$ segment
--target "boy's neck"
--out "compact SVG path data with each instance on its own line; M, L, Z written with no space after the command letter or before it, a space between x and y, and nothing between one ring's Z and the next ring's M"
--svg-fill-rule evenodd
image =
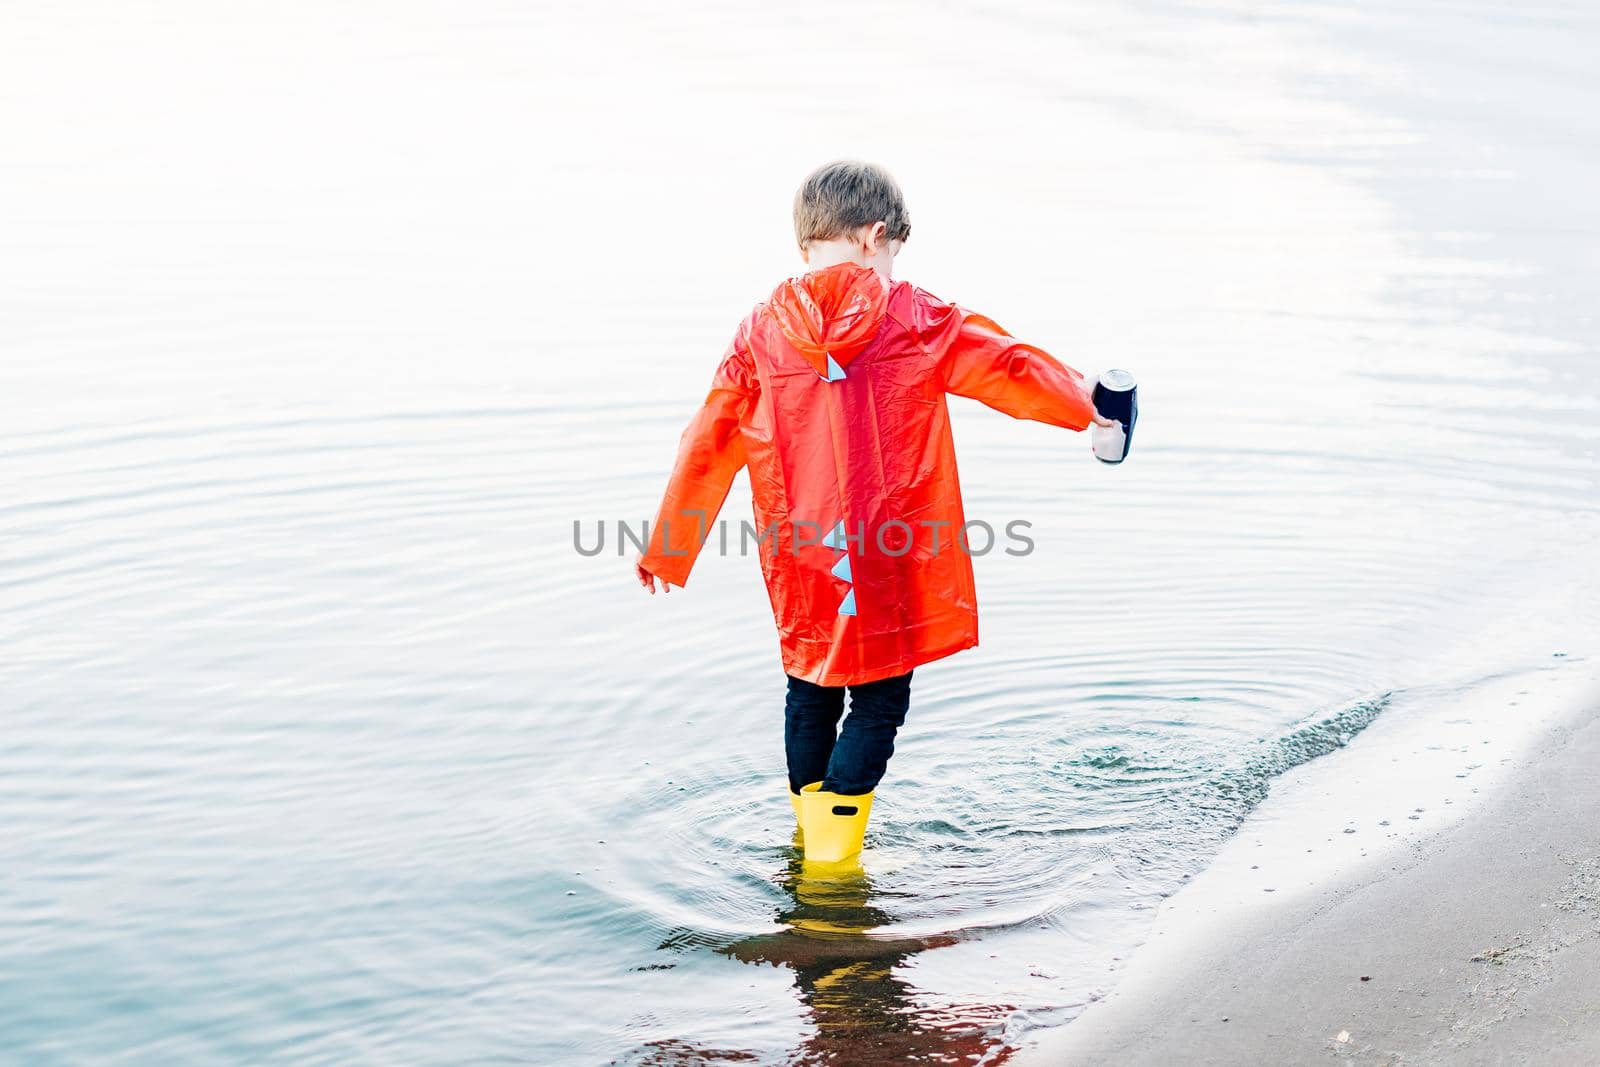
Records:
M898 242L878 242L872 245L865 244L859 239L842 237L831 240L811 242L806 249L806 272L814 272L848 262L877 271L886 282L893 281L893 263L898 250Z
M858 244L845 238L825 241L816 241L809 244L806 265L806 272L822 270L846 262L851 262L861 266L867 265Z

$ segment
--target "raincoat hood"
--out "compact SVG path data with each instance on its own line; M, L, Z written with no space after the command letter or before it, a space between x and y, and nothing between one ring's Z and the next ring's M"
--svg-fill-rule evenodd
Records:
M842 369L874 339L885 316L888 304L889 283L876 270L847 261L786 280L773 291L766 308L787 340L823 378L834 378L827 361L831 358Z

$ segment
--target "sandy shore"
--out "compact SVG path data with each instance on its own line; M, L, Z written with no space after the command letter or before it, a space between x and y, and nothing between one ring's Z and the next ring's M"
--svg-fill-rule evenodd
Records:
M1360 803L1359 764L1376 750L1359 742L1304 769L1305 779L1263 805L1205 874L1166 903L1152 936L1107 998L1015 1059L1021 1064L1352 1063L1435 1064L1600 1063L1600 696L1586 685L1587 695L1526 750L1501 759L1496 782L1436 829L1395 833L1324 863L1313 859L1289 872L1283 861L1340 839L1308 827L1306 809ZM1413 827L1430 816L1420 807L1399 827ZM1351 843L1365 829L1332 831Z

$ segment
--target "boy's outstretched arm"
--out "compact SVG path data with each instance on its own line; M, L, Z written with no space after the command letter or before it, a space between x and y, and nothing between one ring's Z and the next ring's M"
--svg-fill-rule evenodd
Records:
M660 506L650 529L647 549L635 562L636 577L653 595L658 577L665 588L684 585L737 473L746 461L740 430L741 415L754 400L757 382L754 366L740 337L735 337L716 372L707 398L681 435L677 457Z
M1110 425L1113 420L1102 417L1093 409L1092 396L1093 383L1043 350L1016 340L992 320L962 308L950 306L951 317L958 318L960 324L940 331L946 344L940 362L946 389L951 393L972 398L1014 417L1033 420L1077 430L1085 429L1089 424Z

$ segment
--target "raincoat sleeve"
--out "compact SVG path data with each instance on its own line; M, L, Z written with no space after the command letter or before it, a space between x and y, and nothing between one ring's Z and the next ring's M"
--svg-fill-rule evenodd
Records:
M677 457L659 509L651 525L648 544L641 563L652 574L674 585L683 586L737 474L747 461L740 431L742 417L753 403L758 385L753 363L743 341L741 328L719 366L705 401L681 435Z
M937 310L940 368L946 391L976 400L1016 418L1033 420L1076 430L1085 429L1092 420L1092 385L1083 375L1037 347L1017 341L991 319L954 305L945 305Z

